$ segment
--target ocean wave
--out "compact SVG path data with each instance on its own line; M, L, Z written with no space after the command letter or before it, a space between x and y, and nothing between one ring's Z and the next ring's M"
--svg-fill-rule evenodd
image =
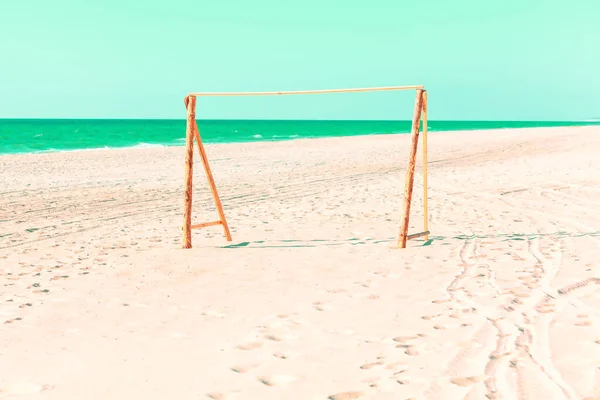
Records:
M49 153L66 152L93 151L110 150L111 148L107 146L103 146L105 147L88 148L76 149L59 149L51 148L42 150L34 151L32 152L35 153Z
M168 147L167 145L161 144L157 144L145 143L141 142L133 146L128 146L128 148L159 148Z
M301 136L297 134L292 134L290 135L272 135L272 138L275 139L280 139L293 138L297 138Z
M107 146L87 148L68 149L64 149L50 148L42 150L25 149L22 151L6 153L0 153L1 154L29 154L33 153L37 154L52 153L59 153L82 152L89 152L111 150L141 149L152 148L163 148L175 146L182 146L177 144L170 145L160 144L143 143L139 143L134 145L120 146L112 146L114 147Z

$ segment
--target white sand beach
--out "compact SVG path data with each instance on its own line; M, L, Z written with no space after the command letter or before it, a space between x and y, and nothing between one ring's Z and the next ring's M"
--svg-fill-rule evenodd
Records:
M443 399L600 399L600 126L440 133L429 133L429 192L431 243L413 239L403 251L395 248L400 221L410 135L395 135L205 146L234 240L227 244L220 226L193 231L193 249L181 250L183 209L184 147L133 149L0 156L0 399L294 399ZM193 224L218 219L199 159L196 155ZM421 232L423 224L421 158L419 150L410 232Z

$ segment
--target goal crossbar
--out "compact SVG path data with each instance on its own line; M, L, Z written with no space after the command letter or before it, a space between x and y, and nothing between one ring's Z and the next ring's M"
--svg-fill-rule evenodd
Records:
M298 91L258 92L197 92L188 94L184 101L187 110L186 137L185 183L183 237L183 248L192 248L191 230L213 226L222 225L227 241L232 240L224 212L200 135L196 119L196 97L226 97L318 94L364 92L393 91L416 90L416 97L411 129L411 147L409 157L409 163L406 175L403 212L398 242L398 248L405 248L407 240L423 237L427 240L430 233L428 229L427 158L427 93L423 85L415 85L411 86L400 86L361 88L314 90ZM191 225L192 206L193 156L194 140L196 142L217 211L220 217L218 221L208 222ZM424 228L423 232L408 235L409 219L414 180L414 176L421 121L423 121L423 188Z
M202 92L190 93L189 96L206 97L222 97L245 96L261 96L284 95L324 94L335 93L366 92L389 91L397 91L423 89L425 87L421 85L416 85L414 86L399 86L383 87L361 88L339 89L314 90L300 91L288 91L266 92Z

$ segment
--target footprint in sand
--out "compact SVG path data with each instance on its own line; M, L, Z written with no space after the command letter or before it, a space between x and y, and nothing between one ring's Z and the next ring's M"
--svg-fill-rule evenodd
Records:
M552 313L556 311L555 305L554 305L550 303L545 303L537 307L537 311L540 313L544 313L544 314L548 313Z
M409 355L410 356L415 356L419 355L419 351L414 347L411 346L406 349L405 354Z
M293 382L298 379L290 375L278 374L280 375L267 376L263 376L258 378L259 381L267 386L280 386L288 384Z
M253 369L257 368L258 366L258 364L242 364L238 365L231 367L231 370L238 373L246 373Z
M588 319L589 317L589 315L585 314L578 314L577 317L579 320L574 324L577 326L584 327L588 327L593 325L593 321Z
M364 343L371 344L381 344L385 342L387 342L388 339L385 337L373 337L369 338L363 339Z
M406 363L400 362L396 362L388 364L387 364L384 369L398 371L393 374L395 374L407 371L408 370L408 366Z
M279 313L281 314L277 314L277 318L283 319L287 319L292 317L296 314L294 313Z
M264 336L267 340L279 342L283 341L283 337L279 335L273 334L268 334Z
M328 400L351 400L358 399L366 395L365 394L364 392L354 391L352 392L344 392L331 395L328 398Z
M442 316L444 314L436 314L438 315L426 316L425 316L420 317L424 320L431 320L438 317Z
M520 276L518 279L524 282L528 283L535 282L535 278L533 276L529 275L523 275L525 276Z
M207 398L215 400L228 400L238 399L242 398L238 396L240 394L237 392L235 392L228 394L223 393L219 392L210 392L206 394Z
M263 345L263 343L259 342L250 342L242 344L236 346L237 349L245 351L249 351L257 349L262 347Z
M288 351L283 352L279 351L280 352L274 352L272 355L277 358L284 360L295 358L301 355L301 353Z
M276 316L279 320L283 320L280 322L273 322L265 326L269 328L282 327L286 325L290 325L299 326L305 325L305 321L301 321L297 319L292 319L292 317L294 317L298 314L294 313L280 313L282 314L277 314Z
M414 336L399 336L395 337L392 339L394 342L401 343L405 343L410 341L415 340L422 337L424 337L427 335L423 334L420 333Z
M369 387L374 388L379 388L381 385L383 381L382 377L378 376L374 377L371 377L367 379L362 380L361 382L369 385Z
M373 271L372 274L383 277L388 277L389 273L389 271L383 270L376 270L378 271Z
M459 377L451 378L449 381L455 385L463 387L469 386L483 381L486 378L482 376L471 376L467 377Z
M360 368L360 369L367 370L371 369L375 367L383 365L383 362L379 361L375 362L373 362L361 365Z
M313 304L314 308L319 311L325 311L330 310L333 308L329 303L325 302L316 302L314 303Z
M407 343L409 342L418 338L419 337L405 336L398 336L400 337L396 337L392 340L398 343L395 347L399 349L404 349L406 354L410 356L414 356L419 355L419 351L418 351L415 343Z

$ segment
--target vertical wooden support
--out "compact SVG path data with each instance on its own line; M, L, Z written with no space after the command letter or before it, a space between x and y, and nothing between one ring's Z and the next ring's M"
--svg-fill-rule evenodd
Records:
M193 150L195 115L196 97L186 97L187 116L186 129L186 150L185 173L184 215L183 226L183 248L187 249L192 247L191 236L192 193L193 173Z
M222 225L227 241L232 241L232 239L221 201L216 186L205 150L200 135L199 130L195 116L196 106L196 97L192 95L185 97L184 103L188 111L188 116L186 130L186 187L184 217L184 244L183 248L191 248L191 229L200 228L216 225ZM204 223L196 225L191 225L192 174L193 154L193 142L195 138L198 146L198 150L212 195L219 217L219 221ZM189 168L187 162L188 158L190 162Z
M425 241L429 240L428 217L428 170L427 172L428 164L427 146L428 144L427 131L428 101L427 92L425 91L423 92L422 109L423 133L422 143L423 149L423 196L424 218L424 232L426 232L424 239Z
M408 234L410 210L414 180L414 176L416 161L416 157L418 146L418 141L422 108L423 96L424 90L420 89L416 89L416 94L414 111L411 132L411 145L409 159L409 163L406 177L403 210L403 215L398 242L398 248L405 248L408 238Z

